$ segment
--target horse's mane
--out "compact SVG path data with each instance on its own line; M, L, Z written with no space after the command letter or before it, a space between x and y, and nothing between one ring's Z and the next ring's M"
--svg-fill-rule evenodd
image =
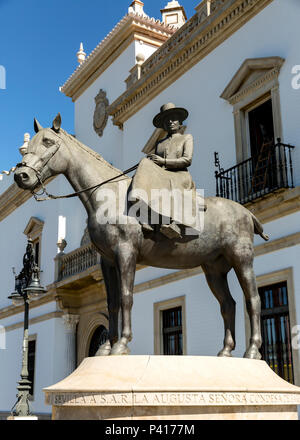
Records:
M121 171L117 168L112 165L108 162L99 154L81 142L74 136L65 131L66 130L61 129L62 134L67 137L70 141L74 143L80 148L92 156L99 161L104 165L109 168L117 174L119 174Z

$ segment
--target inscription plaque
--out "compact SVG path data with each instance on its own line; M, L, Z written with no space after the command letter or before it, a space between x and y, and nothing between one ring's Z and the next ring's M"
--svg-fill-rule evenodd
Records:
M189 392L181 393L176 392L158 393L139 392L131 393L47 393L46 399L46 403L56 406L167 406L211 406L252 405L295 405L300 404L300 395L289 393L251 393L223 392L219 393L213 392L205 392L201 393Z

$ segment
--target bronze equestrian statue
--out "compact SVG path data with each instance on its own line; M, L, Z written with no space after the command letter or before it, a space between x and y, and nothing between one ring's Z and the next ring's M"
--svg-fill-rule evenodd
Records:
M78 195L88 214L88 228L91 239L102 257L102 270L107 292L107 298L109 314L109 339L100 348L100 355L121 355L129 353L128 342L132 340L131 314L135 273L137 264L173 269L187 269L201 266L211 290L219 302L224 323L224 344L218 356L230 356L235 346L235 302L231 295L227 281L227 274L233 267L244 294L251 325L251 335L244 357L254 359L260 359L261 336L260 319L261 306L253 266L254 253L253 244L254 233L267 240L261 224L249 210L237 203L223 198L209 197L205 200L207 208L205 215L204 229L196 236L181 235L180 237L169 238L159 230L145 231L140 223L126 224L117 220L114 224L102 224L101 217L103 200L99 196L98 182L107 182L103 187L111 191L112 195L118 193L120 171L108 163L98 154L80 142L61 128L61 118L58 113L51 128L43 128L35 119L34 123L36 134L30 142L27 152L15 172L15 180L19 187L33 192L52 176L63 173ZM118 316L120 308L122 313L122 326L120 336L118 332ZM163 146L161 151L158 147L152 161L159 163ZM122 177L123 183L130 187L132 179ZM166 129L171 128L171 122L165 124ZM184 150L180 140L180 150Z

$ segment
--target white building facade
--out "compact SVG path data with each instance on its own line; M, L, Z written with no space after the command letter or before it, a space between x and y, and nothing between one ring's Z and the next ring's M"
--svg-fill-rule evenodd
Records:
M133 1L127 14L89 56L79 55L80 65L60 89L75 102L75 137L94 150L120 170L125 170L143 158L142 150L153 134L152 119L164 103L172 102L188 110L187 131L194 136L194 156L190 170L197 187L205 190L205 196L221 195L245 204L262 222L270 240L266 243L256 235L254 267L262 300L263 356L273 369L287 380L300 386L300 129L297 116L300 109L300 61L298 47L300 6L298 0L204 0L194 8L196 14L187 21L184 9L176 0L162 6L162 22L147 17L142 1ZM86 356L94 355L108 327L106 296L98 257L85 230L86 213L79 200L49 201L37 204L31 195L17 188L10 175L0 182L0 232L2 248L0 269L2 282L0 301L0 410L5 417L15 402L16 386L20 374L23 325L23 309L12 305L7 298L14 289L12 267L20 272L27 236L38 246L42 285L47 286L47 294L30 305L31 370L34 380L32 407L34 412L46 418L51 410L45 405L42 389L66 377ZM179 354L215 356L221 347L223 339L223 323L218 304L208 287L201 268L178 271L138 266L132 314L134 338L130 344L131 354ZM229 282L232 295L237 304L235 356L242 357L249 337L249 324L245 312L243 294L234 273L230 273ZM51 194L65 194L73 191L66 180L61 175L48 183L47 188ZM271 155L262 152L263 145L272 144ZM263 160L262 173L263 181L259 181L258 163ZM67 241L67 247L57 245L63 238Z

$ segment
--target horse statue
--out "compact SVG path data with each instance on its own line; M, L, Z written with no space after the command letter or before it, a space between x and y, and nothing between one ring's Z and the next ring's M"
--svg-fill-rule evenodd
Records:
M135 273L137 264L170 269L188 269L201 266L211 291L219 302L224 324L224 336L223 347L217 356L230 356L235 346L235 302L231 295L227 280L227 274L233 267L244 294L251 327L251 336L244 357L252 359L261 359L260 348L262 343L260 323L260 315L261 305L253 269L254 250L253 245L254 234L259 234L263 239L268 240L259 221L251 212L241 205L231 200L215 197L207 197L204 228L197 236L185 236L172 240L157 231L146 233L139 223L121 223L109 224L100 218L104 213L98 195L100 182L113 193L117 193L120 179L129 187L131 180L128 176L119 177L120 171L108 163L98 154L61 128L61 118L58 113L51 128L44 128L34 119L35 135L30 142L26 153L15 171L14 178L19 187L32 192L43 185L51 176L64 174L85 207L88 217L88 228L91 240L101 255L101 265L106 288L109 317L109 339L99 348L99 355L122 355L129 354L128 344L132 339L131 314ZM118 321L120 307L122 319L121 331L119 336Z

